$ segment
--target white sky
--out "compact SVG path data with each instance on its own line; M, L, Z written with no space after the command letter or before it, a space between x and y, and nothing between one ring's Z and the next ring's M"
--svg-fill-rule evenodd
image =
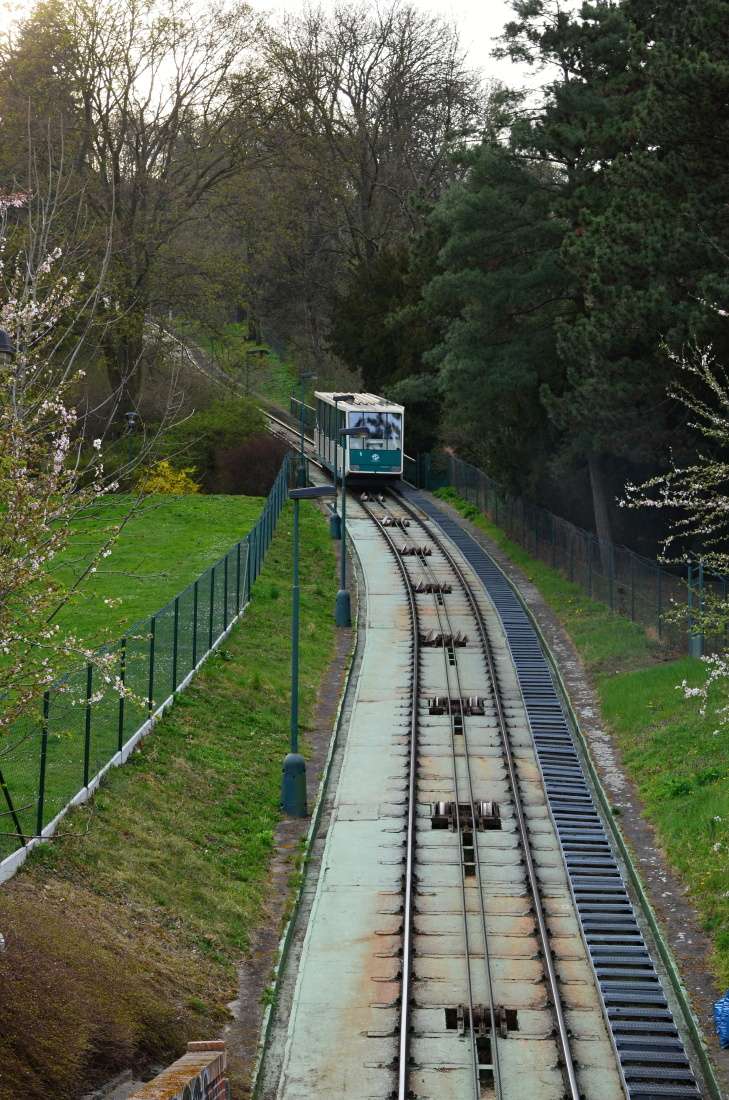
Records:
M495 38L499 36L505 23L514 16L509 0L411 0L413 6L425 13L437 15L457 25L463 45L467 51L470 63L475 68L479 68L487 78L497 78L512 86L533 83L534 77L527 67L516 67L508 61L497 61L490 57ZM248 0L252 7L275 14L281 12L295 13L304 10L306 0ZM326 9L334 7L336 0L313 0Z
M527 67L514 65L507 61L497 61L490 56L494 41L513 14L509 0L411 0L415 7L429 14L434 14L456 24L471 65L481 70L486 78L498 78L508 85L517 86L527 84L533 86L539 82L539 76ZM33 7L33 0L0 0L0 31L13 24L17 18L21 18ZM248 0L252 7L260 11L275 14L284 12L295 13L303 10L307 0ZM333 8L337 0L313 0L314 4L321 3L324 8Z

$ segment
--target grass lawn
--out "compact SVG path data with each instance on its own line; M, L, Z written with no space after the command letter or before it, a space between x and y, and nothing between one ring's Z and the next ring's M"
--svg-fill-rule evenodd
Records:
M607 606L589 599L580 589L544 563L534 559L474 507L449 488L436 492L477 525L525 572L567 629L596 687L605 720L619 746L626 767L637 786L671 864L681 873L714 946L713 966L720 985L729 986L729 760L729 729L719 727L718 720L700 716L697 702L685 698L678 686L684 680L693 685L703 680L703 664L694 658L671 659L639 625L612 613Z
M84 787L86 746L89 776L94 776L113 757L120 743L131 736L147 717L146 699L149 685L149 618L218 559L248 531L264 507L261 498L197 496L148 498L125 527L110 557L102 560L58 617L59 624L94 646L108 641L114 643L127 633L126 683L134 694L124 702L124 729L119 733L119 697L109 689L93 706L87 740L84 700L87 674L80 658L67 673L71 694L51 693L42 824L47 824ZM41 750L41 699L34 712L16 722L0 765L24 835L36 834ZM112 497L77 518L73 541L56 570L67 584L88 564L89 555L106 541L109 531L129 514L130 498ZM171 612L157 620L154 700L161 702L171 690L174 618ZM192 594L188 592L179 609L179 642L177 673L190 669L192 661ZM0 817L0 859L16 850L19 842L8 817ZM198 633L198 646L205 640L209 589L207 585L200 598L200 618L205 626ZM222 588L218 577L215 630L222 630ZM93 679L93 691L103 686L97 673ZM128 625L143 620L141 628L127 632Z
M147 498L124 527L110 557L99 561L96 573L87 578L56 621L93 645L120 638L127 626L157 611L249 532L265 502L258 497L198 495L180 496L154 496ZM114 527L124 521L134 502L134 498L121 494L108 497L75 519L73 541L56 566L56 575L66 584L70 584L86 566L90 555L104 544ZM113 600L111 607L104 599Z
M126 1066L165 1062L179 1055L187 1039L215 1036L228 1016L224 1006L236 996L236 967L264 913L268 866L278 811L281 764L288 740L291 516L286 509L245 618L125 768L114 770L95 798L63 821L61 836L35 853L21 872L0 891L0 925L8 944L0 959L4 995L0 1000L0 1100L78 1097L86 1088ZM317 688L334 652L332 609L337 585L334 554L325 519L308 504L302 510L302 729L311 721Z

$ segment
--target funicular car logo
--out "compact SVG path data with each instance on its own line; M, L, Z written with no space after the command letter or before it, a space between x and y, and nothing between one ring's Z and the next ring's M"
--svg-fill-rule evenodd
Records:
M372 462L375 463L380 461L380 457L378 453L373 453L371 457L372 458Z

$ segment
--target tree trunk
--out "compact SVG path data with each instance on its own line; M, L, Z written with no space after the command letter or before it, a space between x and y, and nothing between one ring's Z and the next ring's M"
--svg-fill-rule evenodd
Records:
M592 454L588 456L588 467L591 486L595 527L600 546L600 555L603 571L608 574L611 567L611 552L612 534L609 510L602 459L600 455Z
M136 408L142 387L143 377L143 355L144 345L142 324L120 334L110 327L103 341L103 348L110 387L118 402L120 412L125 412Z

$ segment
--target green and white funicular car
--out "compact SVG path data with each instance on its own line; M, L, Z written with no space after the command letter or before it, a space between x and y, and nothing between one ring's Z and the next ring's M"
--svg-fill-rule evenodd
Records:
M320 461L331 470L335 470L335 447L338 447L336 466L339 473L355 476L398 478L402 475L403 453L404 407L368 393L339 393L315 392L316 415L315 444ZM339 434L345 429L360 429L343 437Z

